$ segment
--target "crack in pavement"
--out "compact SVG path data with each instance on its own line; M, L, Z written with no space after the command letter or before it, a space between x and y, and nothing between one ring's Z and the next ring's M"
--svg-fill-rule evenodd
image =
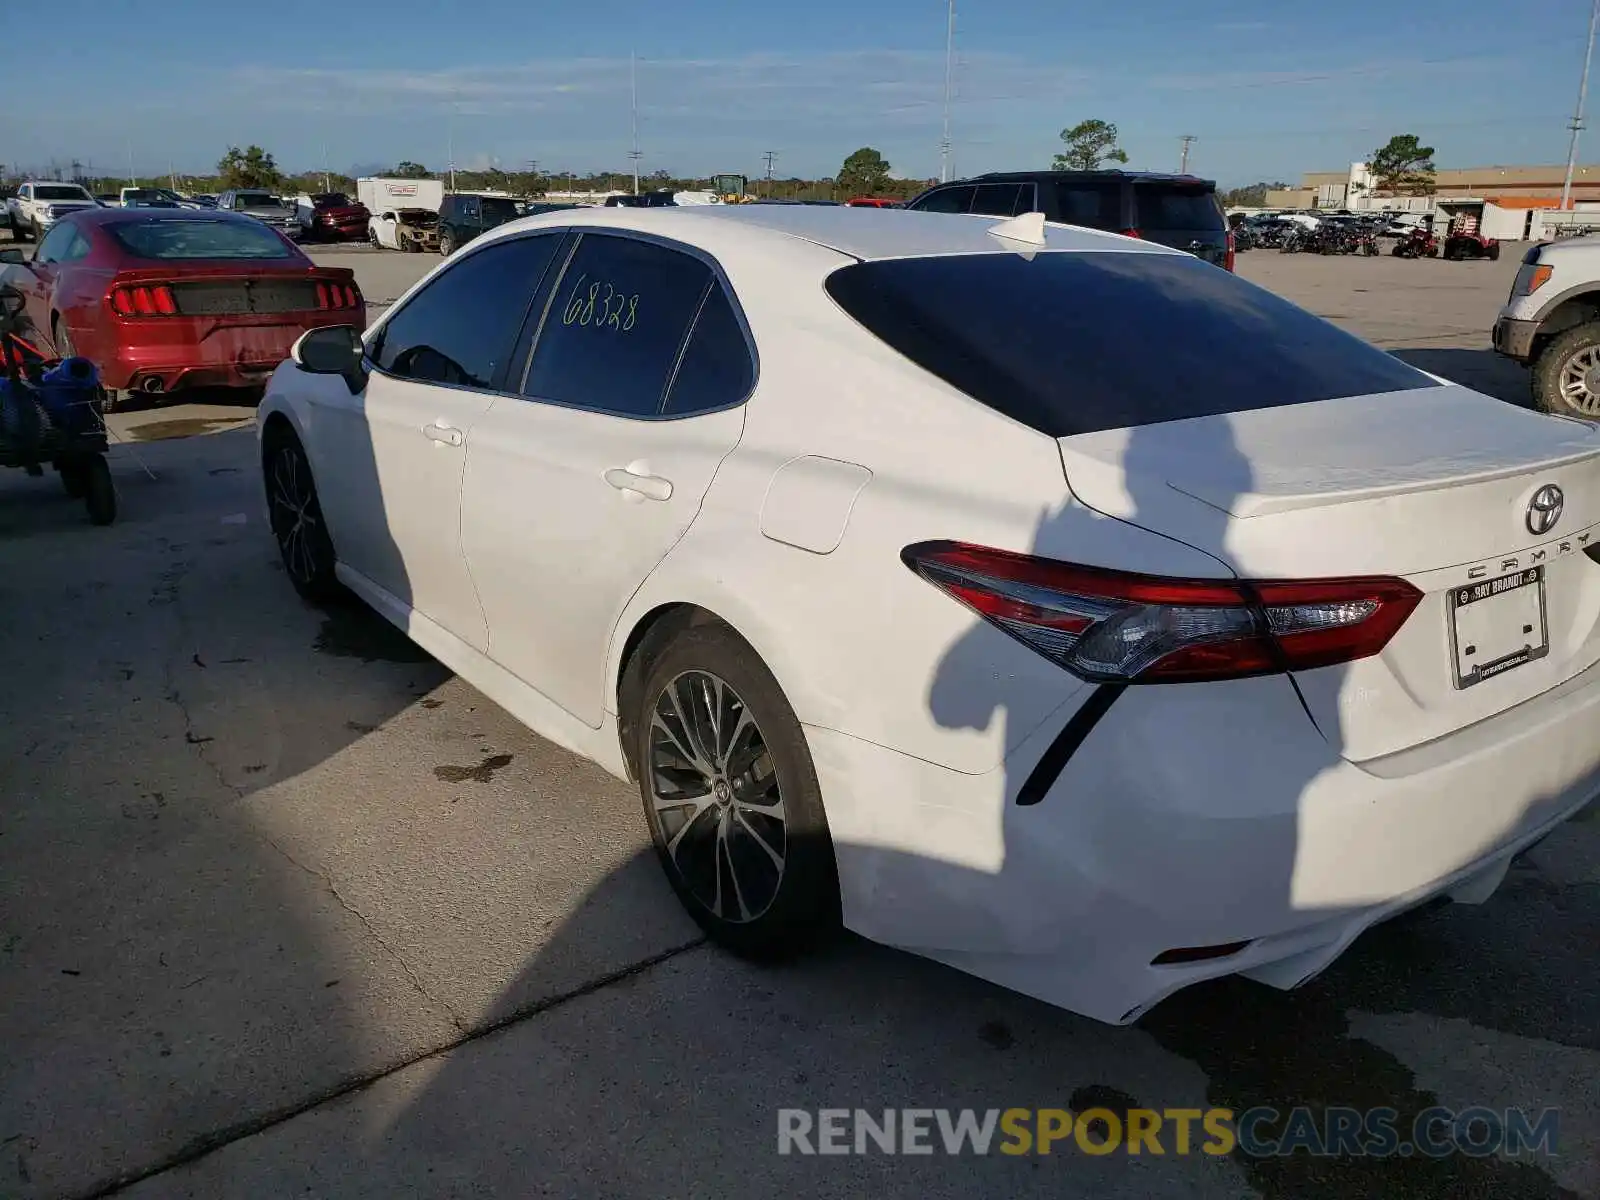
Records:
M191 1164L234 1143L258 1135L352 1093L357 1092L413 1066L447 1054L570 1003L645 974L664 963L708 944L703 935L598 977L574 989L537 1001L452 1041L366 1075L350 1078L303 1100L195 1137L155 1165L94 1185L66 1200L104 1200L144 1181Z
M357 920L376 944L395 961L418 994L444 1011L455 1028L462 1033L469 1033L469 1027L447 1002L431 994L413 969L398 951L388 943L365 914L342 895L330 874L301 861L268 835L257 830L263 841L291 864L319 880L337 903Z

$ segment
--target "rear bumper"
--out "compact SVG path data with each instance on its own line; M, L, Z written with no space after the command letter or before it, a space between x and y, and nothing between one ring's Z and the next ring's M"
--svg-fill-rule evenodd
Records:
M1502 317L1496 320L1492 333L1492 346L1497 353L1524 364L1530 362L1533 355L1533 345L1538 329L1538 321L1515 320Z
M1600 794L1600 666L1548 694L1430 744L1357 766L1340 758L1310 723L1282 677L1192 687L1130 688L1110 707L1038 805L1019 808L1014 797L1067 717L1062 713L1015 750L1004 768L981 776L963 774L831 731L807 728L834 837L846 923L856 931L1106 1022L1127 1023L1176 990L1205 979L1237 973L1285 989L1306 982L1335 960L1364 929L1439 895L1480 902L1496 889L1512 857ZM1165 951L1249 942L1227 956L1179 965L1153 965Z
M161 328L157 321L144 324L127 323L119 332L122 337L108 352L97 357L105 387L142 390L151 379L159 380L161 386L152 390L168 392L191 386L245 387L263 382L287 356L294 343L307 329L352 323L352 313L330 313L323 317L297 317L294 321L262 324L209 325L196 321L189 331L176 327ZM73 334L79 345L90 345L89 336ZM358 326L364 326L364 318L357 317Z

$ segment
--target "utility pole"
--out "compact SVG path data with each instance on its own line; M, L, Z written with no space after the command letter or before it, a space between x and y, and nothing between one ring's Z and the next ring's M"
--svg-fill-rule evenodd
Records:
M322 145L323 169L324 192L331 192L331 184L328 165L328 154L326 140Z
M629 153L632 164L633 195L639 195L639 164L641 157L638 134L638 117L636 71L636 55L630 51L630 75L632 148Z
M1186 174L1190 148L1191 144L1198 139L1195 135L1181 135L1180 139L1182 147L1179 174Z
M766 191L769 198L771 197L774 168L774 163L777 152L772 150L764 151Z
M450 190L453 194L456 190L456 180L454 150L454 126L459 97L458 90L453 92L448 131L447 153Z
M131 147L131 143L127 144L128 166L128 182L130 187L137 187L137 181L134 176L133 157L133 153Z
M1569 127L1571 131L1569 154L1561 199L1561 210L1568 210L1571 205L1571 191L1577 156L1580 132L1584 126L1584 113L1590 69L1596 33L1597 18L1600 19L1600 0L1594 0L1589 26L1587 46L1575 113Z
M940 182L948 182L950 178L952 149L950 129L953 55L953 43L955 24L955 0L948 0L947 27L947 40L945 70L943 111L943 128L940 155Z

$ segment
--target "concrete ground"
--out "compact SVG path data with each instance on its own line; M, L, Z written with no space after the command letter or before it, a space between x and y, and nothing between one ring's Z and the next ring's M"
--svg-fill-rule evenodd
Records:
M1600 824L1593 809L1534 850L1488 906L1447 908L1371 933L1314 985L1291 995L1239 982L1191 989L1128 1029L1097 1025L905 955L853 941L788 968L754 968L702 944L651 859L635 793L519 728L508 716L362 610L314 611L296 600L264 528L248 408L215 403L116 416L120 521L98 530L50 479L0 475L0 834L0 1197L237 1197L724 1196L1448 1198L1454 1200L1600 1196ZM1056 1154L1029 1158L781 1157L775 1152L778 1108L1393 1106L1406 1119L1431 1105L1561 1108L1559 1158L1341 1159ZM1256 252L1240 270L1434 370L1521 398L1521 376L1480 351L1515 265L1297 258ZM391 300L429 259L358 252L318 254L355 266L374 301Z

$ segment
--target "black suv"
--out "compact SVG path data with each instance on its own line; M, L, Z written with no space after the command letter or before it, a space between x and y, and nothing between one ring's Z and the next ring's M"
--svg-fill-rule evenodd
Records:
M977 214L1008 217L1031 211L1043 211L1047 220L1127 234L1186 251L1231 271L1234 265L1231 239L1214 182L1191 176L1110 170L1102 171L1051 171L992 173L935 187L908 203L908 210Z
M487 230L516 219L523 215L519 201L507 196L488 196L465 193L453 193L445 196L439 211L439 247L441 255L448 257L453 251Z

